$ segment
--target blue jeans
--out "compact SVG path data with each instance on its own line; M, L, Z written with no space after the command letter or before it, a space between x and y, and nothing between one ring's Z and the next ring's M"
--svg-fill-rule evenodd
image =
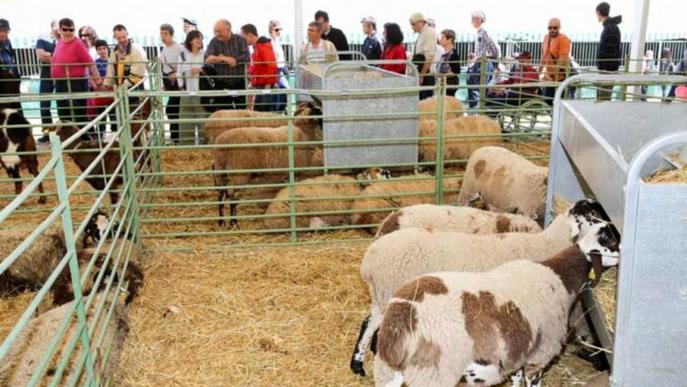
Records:
M474 64L468 67L467 72L467 85L479 85L481 80L481 64L479 61ZM468 88L468 97L469 107L472 108L476 107L479 103L481 93L483 89L473 88ZM489 84L492 80L494 69L494 62L490 61L487 61L487 72L486 83Z
M53 121L51 111L51 100L41 100L40 103L40 107L41 121L44 126L53 124ZM52 80L42 79L39 85L39 94L53 94L55 88L55 84Z

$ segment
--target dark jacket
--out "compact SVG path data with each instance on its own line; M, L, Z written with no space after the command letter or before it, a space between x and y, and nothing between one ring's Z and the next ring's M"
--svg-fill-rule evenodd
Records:
M349 46L345 34L339 29L330 26L330 30L328 34L322 33L321 37L333 43L336 48L338 52L345 51L349 51ZM350 55L339 55L339 60L351 60Z
M597 53L597 69L605 71L617 71L619 68L622 60L621 45L621 34L618 25L622 20L621 16L607 18L603 23L603 29L600 40Z
M447 77L447 84L451 85L455 85L459 84L459 75L461 71L461 65L459 56L455 49L452 49L448 52L444 53L440 59L441 61L438 71L441 74L445 74L450 72L456 75Z
M382 52L381 45L375 34L373 37L366 37L363 43L362 52L368 60L377 60L381 59Z

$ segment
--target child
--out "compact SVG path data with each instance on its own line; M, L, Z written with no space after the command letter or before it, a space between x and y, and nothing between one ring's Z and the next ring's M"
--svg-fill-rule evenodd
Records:
M110 49L106 41L100 39L95 41L95 47L97 55L95 62L99 72L100 76L104 78L106 74L108 64L108 60L110 53ZM93 119L102 113L113 101L113 97L101 97L89 99L89 118ZM116 111L114 109L109 112L110 128L111 132L116 132ZM106 128L105 120L103 120L98 125L98 129L101 134L105 132ZM111 88L100 87L95 90L100 91L104 91L111 90Z

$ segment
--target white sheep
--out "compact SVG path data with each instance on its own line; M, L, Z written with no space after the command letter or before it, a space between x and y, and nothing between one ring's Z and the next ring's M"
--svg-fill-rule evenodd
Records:
M547 187L548 168L538 166L521 156L501 147L484 147L474 151L470 156L458 198L458 204L467 205L476 195L480 195L491 211L514 213L520 214L543 222Z
M587 235L575 245L566 248L539 262L519 260L506 263L488 272L480 273L458 272L441 272L427 274L408 282L397 290L388 305L378 335L378 352L375 358L375 381L377 386L400 386L404 382L414 386L454 386L462 382L469 386L490 386L500 383L510 374L517 373L512 379L514 386L520 386L523 376L528 387L540 387L543 370L561 351L566 341L570 311L584 284L588 281L591 263L595 273L595 284L600 278L603 268L618 265L619 238L611 225L603 222L593 226Z
M353 213L351 219L353 225L369 225L368 229L374 227L388 216L391 212L401 208L424 203L435 203L436 181L433 176L426 174L404 176L372 184L366 188L352 206ZM444 202L455 202L459 185L459 179L444 179Z
M510 233L491 235L483 235L449 232L436 232L415 228L407 228L385 235L373 242L366 252L361 264L361 277L368 284L371 300L370 315L363 321L350 364L352 371L357 374L364 375L363 362L365 352L381 322L384 307L392 296L394 291L411 279L426 273L437 271L486 271L506 262L521 259L540 261L569 246L573 237L583 237L588 230L590 224L602 222L599 218L590 217L589 213L599 208L598 204L585 200L579 202L564 214L558 216L546 229L539 233Z
M518 215L496 213L469 207L460 207L444 205L420 204L401 209L391 214L379 225L376 238L400 229L415 227L435 231L447 231L480 234L490 234L512 232L523 232L532 233L541 231L541 227L531 219Z
M261 173L251 172L229 173L234 170L256 170L279 169L279 171L265 171L264 174L269 173L270 182L279 182L288 176L289 158L289 148L286 144L288 140L288 125L276 128L238 128L223 133L216 138L216 145L256 145L214 149L214 160L212 166L214 182L218 188L219 214L219 225L224 226L224 203L227 198L231 199L230 209L231 225L238 226L237 215L237 201L239 197L239 189L225 187L230 186L236 187L247 184ZM294 164L296 168L319 166L323 165L321 145L309 145L301 144L294 146ZM321 140L321 119L303 119L302 124L309 123L301 127L293 127L292 137L294 142L308 142ZM303 109L303 116L321 115L321 110L313 105L309 105ZM258 146L266 143L284 143L268 146Z
M477 149L487 146L497 145L502 143L501 129L497 121L487 117L481 116L468 116L459 118L444 120L444 160L462 160L467 159L470 154ZM437 120L424 120L420 122L420 137L424 139L419 141L419 157L422 162L436 161L436 156Z
M20 333L4 358L0 363L0 386L22 386L27 385L42 357L48 350L50 342L67 314L74 306L73 301L50 310L30 320L27 325ZM90 332L92 338L97 338L104 332L105 336L100 347L93 346L90 352L96 355L94 359L97 374L101 372L104 377L111 377L115 371L128 329L128 325L124 301L120 296L113 306L111 296L104 300L102 294L97 294L87 312L87 322L91 328L95 326ZM76 318L72 318L63 338L58 344L56 352L51 358L43 375L39 380L39 385L47 385L53 383L58 386L67 385L74 376L79 385L85 384L87 374L82 367L80 374L75 376L77 361L84 352L79 342L72 354L65 370L60 379L56 379L55 371L62 356L66 354L66 344L74 334L78 334ZM106 306L101 313L97 322L94 319L97 305L104 301ZM108 311L111 307L115 308L107 325L105 319ZM106 364L102 357L107 353L109 347L109 357Z
M296 212L300 214L296 218L296 226L300 228L319 229L325 227L350 224L350 212L354 199L361 193L365 186L370 184L374 180L388 178L388 171L375 168L358 174L356 178L336 174L321 176L300 181L293 189L293 196L296 200L295 205ZM290 219L289 188L287 187L279 191L264 213L268 215L281 215L276 217L269 217L264 219L264 226L269 229L286 229L290 227Z

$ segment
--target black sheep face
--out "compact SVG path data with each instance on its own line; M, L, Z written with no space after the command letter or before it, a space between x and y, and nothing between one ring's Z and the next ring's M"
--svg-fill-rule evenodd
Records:
M571 224L572 232L571 237L573 241L585 236L593 225L608 222L610 222L610 219L599 202L593 199L585 199L577 202L568 212L569 220Z

